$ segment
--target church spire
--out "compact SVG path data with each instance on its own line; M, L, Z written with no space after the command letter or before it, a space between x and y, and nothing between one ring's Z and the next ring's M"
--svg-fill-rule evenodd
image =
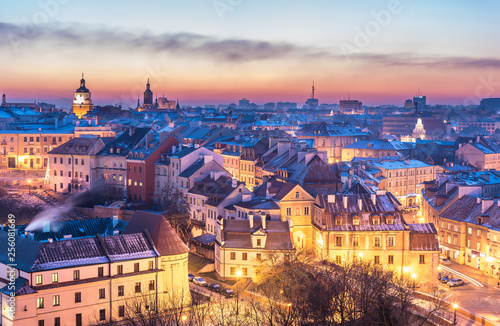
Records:
M315 94L315 89L314 82L313 80L312 87L312 99L315 99L315 96L314 98Z

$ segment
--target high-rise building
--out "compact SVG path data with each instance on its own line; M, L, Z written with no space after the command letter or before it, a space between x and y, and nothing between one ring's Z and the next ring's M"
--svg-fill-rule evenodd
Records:
M414 105L417 111L426 107L426 96L425 96L418 95L414 97L413 100Z
M340 112L344 114L364 114L363 110L362 109L362 102L361 102L357 100L351 100L349 95L348 100L340 100Z
M80 118L88 112L93 110L93 106L91 98L91 92L86 88L85 83L84 75L82 72L82 78L80 82L80 86L75 92L72 108L72 112L79 118Z

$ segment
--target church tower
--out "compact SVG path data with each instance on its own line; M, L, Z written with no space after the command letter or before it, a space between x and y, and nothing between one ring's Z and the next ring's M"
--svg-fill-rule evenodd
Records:
M146 85L147 87L144 93L144 98L143 109L147 109L152 107L153 105L153 93L150 88L149 77Z
M0 106L1 107L5 107L6 105L6 96L4 93L2 96L2 102Z
M91 92L85 86L85 82L84 75L82 72L82 78L80 82L80 87L76 91L74 97L72 108L72 112L79 118L80 118L88 112L93 110L93 106L91 98Z

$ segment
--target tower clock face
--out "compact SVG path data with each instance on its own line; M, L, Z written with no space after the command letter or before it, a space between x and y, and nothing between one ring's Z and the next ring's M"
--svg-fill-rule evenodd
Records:
M79 94L77 95L76 96L76 100L77 104L83 104L84 100L84 99L83 95Z

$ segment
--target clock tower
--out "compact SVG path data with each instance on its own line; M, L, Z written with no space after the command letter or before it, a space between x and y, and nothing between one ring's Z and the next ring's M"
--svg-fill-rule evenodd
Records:
M82 72L82 78L80 82L80 87L76 91L74 97L72 108L72 112L79 118L80 118L88 112L93 110L93 106L91 98L91 92L85 86L85 82L84 75Z

